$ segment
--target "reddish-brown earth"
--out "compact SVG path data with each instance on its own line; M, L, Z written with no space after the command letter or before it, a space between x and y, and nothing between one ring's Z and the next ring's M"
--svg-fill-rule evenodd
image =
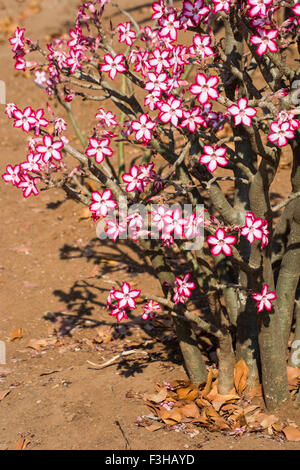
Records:
M298 449L300 443L281 441L253 434L235 438L202 430L194 438L184 433L165 430L150 432L136 424L137 417L149 413L142 399L126 397L127 392L152 393L156 382L169 381L179 378L186 378L180 355L170 329L163 323L160 328L146 328L139 319L138 313L118 327L105 308L107 294L114 282L128 280L132 285L143 286L144 293L160 295L159 285L136 248L124 243L98 242L93 222L83 218L82 207L65 198L63 193L53 190L25 200L20 192L2 182L0 196L1 208L0 279L0 339L7 344L7 365L0 365L0 398L4 391L10 391L0 402L0 450L13 449L21 436L29 441L26 449L125 449L127 440L131 449ZM26 28L26 35L40 40L45 44L51 36L68 32L75 17L77 0L4 1L0 0L1 30L1 78L6 84L8 102L15 102L21 109L30 104L34 109L45 106L47 97L24 73L16 73L5 30L12 31L15 23ZM15 164L24 160L26 149L26 136L22 131L13 129L12 124L7 118L2 103L0 117L1 175L8 163ZM142 352L98 371L86 361L102 363L128 347L138 348ZM288 194L290 168L287 155L287 165L279 173L273 188L276 201ZM77 116L87 134L97 107L93 104L79 105ZM114 338L106 344L93 341L105 325L112 326ZM24 328L21 340L9 341L11 331ZM149 7L140 7L136 13L138 18L147 18L150 13ZM285 418L300 423L295 410L290 408L285 414ZM37 344L35 340L48 341L48 349L42 341L40 352L27 346ZM144 343L154 337L158 337L156 343ZM129 5L142 5L141 0L137 0ZM118 17L112 17L113 24L117 25ZM69 137L74 137L69 128Z

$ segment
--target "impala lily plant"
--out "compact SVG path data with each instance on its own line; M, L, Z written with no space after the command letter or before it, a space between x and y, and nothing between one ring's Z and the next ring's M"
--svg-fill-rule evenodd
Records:
M109 6L109 0L90 0L79 6L75 23L69 33L45 45L27 37L26 30L18 27L10 41L17 71L31 71L35 83L46 93L46 101L57 100L62 111L47 104L36 110L16 103L7 104L6 113L16 130L30 136L29 151L23 162L13 167L9 163L2 177L26 198L52 188L59 188L72 198L89 207L92 220L105 222L105 235L115 243L128 237L148 256L161 286L161 297L156 298L144 287L134 290L127 281L110 291L107 301L108 312L122 322L139 309L135 299L142 296L146 301L140 318L150 322L159 311L171 315L188 374L192 382L199 384L206 381L205 351L199 348L198 334L205 332L214 336L218 347L219 393L224 394L233 389L233 371L235 360L244 359L249 371L248 388L262 383L266 404L270 409L281 406L289 397L286 368L286 360L293 321L300 322L294 315L300 267L300 156L299 114L300 78L299 55L300 7L292 1L262 0L186 0L176 3L160 0L152 3L152 25L141 26L127 13L123 23L106 25L103 14ZM283 150L288 152L293 162L290 177L291 194L275 206L271 201L270 187L278 171ZM72 112L72 102L82 100L92 106L95 101L105 102L94 114L94 128L84 135ZM69 140L67 115L84 149ZM230 181L234 189L233 196L228 197L223 181ZM72 169L64 160L67 153L78 162ZM141 152L136 160L131 157L130 145ZM203 243L196 247L190 242L203 234ZM120 201L127 199L128 212L124 213ZM91 192L86 183L89 179L97 188Z

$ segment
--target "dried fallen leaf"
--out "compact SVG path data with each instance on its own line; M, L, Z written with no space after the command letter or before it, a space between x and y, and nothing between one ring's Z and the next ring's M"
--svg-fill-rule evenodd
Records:
M97 335L93 341L99 344L103 343L104 344L108 344L113 338L113 333L114 329L113 328L106 325L103 325L96 329Z
M19 328L10 332L9 339L10 342L18 340L22 338L24 334L24 330L23 328Z
M21 437L17 442L14 447L14 450L25 450L25 449L30 442L31 441L27 440L23 437Z
M264 429L265 429L272 425L278 421L278 417L277 417L274 415L268 415L264 413L258 413L260 414L256 415L255 421Z
M2 401L10 392L10 390L6 390L2 392L0 392L0 401Z
M163 402L166 398L168 394L168 392L166 388L162 388L158 393L154 394L144 394L144 400L148 400L155 403L159 403Z
M195 403L191 403L179 408L179 412L185 417L190 418L200 418L200 413L199 409Z
M211 368L208 373L207 381L205 386L201 393L201 395L204 399L206 397L211 390L212 386L213 376L213 371Z
M294 389L295 388L299 385L300 381L300 368L296 368L288 366L287 369L288 385L289 383L290 389Z
M175 409L168 410L164 408L160 408L158 412L158 416L167 424L172 425L180 423L183 417L179 410L175 408Z
M145 430L146 429L151 432L154 432L160 429L164 426L162 423L154 422L156 423L150 424L152 425L145 426Z
M176 392L179 400L188 400L192 401L196 399L197 398L199 394L199 390L192 385L187 386L189 387L178 388Z
M27 343L27 347L34 349L39 352L41 350L57 343L57 339L55 338L46 338L44 339L40 339L38 340L34 339L30 340L28 344Z
M287 440L290 441L300 441L300 432L298 428L292 425L286 426L288 427L283 428L283 433L284 433Z
M248 375L248 368L244 360L242 358L241 360L237 362L234 368L234 382L236 390L237 391L240 396L246 387Z

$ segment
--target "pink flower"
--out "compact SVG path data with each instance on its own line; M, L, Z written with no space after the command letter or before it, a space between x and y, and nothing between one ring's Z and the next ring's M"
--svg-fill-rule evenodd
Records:
M237 105L231 105L227 110L233 117L234 115L235 122L235 126L236 126L242 123L243 124L249 127L250 127L252 122L252 118L257 114L257 111L252 107L247 107L248 101L246 98L240 98Z
M250 37L250 41L253 45L257 45L258 46L256 50L257 54L261 56L261 55L265 54L268 49L272 52L276 52L278 49L276 42L274 40L278 35L278 30L271 30L267 31L266 29L262 29L258 28L257 30L260 35L261 36L252 36Z
M191 273L186 273L183 278L179 277L175 277L175 282L177 286L177 290L179 295L183 295L186 297L190 297L191 295L191 290L195 289L197 285L193 282L189 282L190 277L191 279Z
M6 172L8 173L3 174L2 177L3 178L5 182L10 182L15 186L17 186L20 181L21 183L20 172L20 165L15 165L13 168L11 165L7 165L6 168Z
M44 118L44 110L42 109L38 109L35 114L34 111L32 115L35 119L36 120L34 125L35 129L35 135L38 136L40 135L40 128L42 127L46 127L49 125L49 121Z
M153 92L157 91L161 93L162 91L166 91L167 89L167 82L166 84L167 75L166 73L162 73L158 75L152 72L148 72L148 77L149 81L145 83L145 89L153 93Z
M126 312L124 309L115 308L110 312L110 316L116 316L117 321L118 323L123 319L128 319Z
M199 160L200 163L207 165L207 167L210 172L213 172L217 169L218 165L222 166L223 167L227 165L228 161L225 157L226 152L226 148L221 147L219 148L214 147L209 145L204 145L203 149L205 154L201 156Z
M82 68L82 66L80 63L80 59L82 54L80 50L74 51L72 48L70 51L70 57L67 57L66 62L70 69L71 74L72 74L78 69Z
M224 11L228 13L229 12L230 4L230 0L212 0L215 4L214 9L214 13L216 13L220 11Z
M161 205L160 204L157 208L151 211L152 215L152 219L156 226L157 226L158 230L163 230L166 223L170 219L167 217L172 217L172 210L168 209Z
M36 187L36 183L40 181L40 179L38 178L32 178L28 175L25 174L22 181L18 183L17 187L22 189L23 191L23 196L26 198L30 196L31 194L38 195L39 193Z
M183 235L184 225L188 224L187 223L187 221L184 217L183 219L180 209L175 209L172 214L173 215L166 216L165 219L166 224L164 228L165 232L169 234L173 233L174 232L177 236L182 237Z
M172 298L173 302L176 304L181 303L185 304L188 297L187 297L183 294L179 294L178 289L176 286L174 289L174 294Z
M34 116L34 112L30 106L29 106L25 108L23 112L22 111L18 109L13 112L13 115L15 119L14 126L14 127L18 128L22 127L22 128L27 134L34 126L36 122L36 118Z
M98 111L98 112L95 117L108 127L115 125L117 125L117 123L115 119L117 117L111 111L107 111L107 113L103 108L99 108Z
M156 311L160 310L161 306L157 303L152 300L151 300L143 307L144 311L141 317L144 320L150 320L154 319L156 312Z
M180 27L180 22L176 18L176 13L172 13L167 16L167 18L162 17L160 21L162 28L159 33L161 37L164 37L169 36L172 41L176 41L177 37L177 31Z
M139 121L132 121L131 126L134 131L136 131L136 140L142 140L146 142L150 141L152 138L152 131L156 125L156 122L152 121L147 114L141 114L139 118Z
M211 253L214 255L219 255L222 251L226 256L230 256L232 253L232 249L230 245L235 244L236 242L236 237L234 236L229 236L225 237L225 231L220 228L215 231L215 236L210 235L207 239L207 243L214 245L212 249L211 248Z
M144 188L143 189L143 184L140 178L139 177L139 170L137 166L133 165L130 170L130 173L124 173L122 176L123 181L127 183L127 185L125 189L127 192L131 192L135 190L136 188L139 192L143 192Z
M10 120L12 118L14 117L14 112L19 109L17 107L14 103L8 103L5 108L5 112Z
M272 132L267 137L269 141L273 143L276 142L279 148L280 147L284 146L288 143L287 139L293 139L295 136L293 130L291 130L289 122L283 122L282 124L278 124L278 122L272 122L270 126L270 128Z
M25 172L40 172L41 170L40 165L41 155L39 154L35 154L31 153L27 155L27 162L22 163L21 166L22 170Z
M164 50L162 51L158 48L157 48L152 52L153 58L152 57L149 61L150 66L156 68L155 72L159 74L161 73L163 69L167 69L171 67L168 60L169 52L168 50Z
M272 4L273 0L248 0L248 4L252 7L249 12L248 14L252 17L258 15L265 16L267 12L267 6L271 4Z
M218 91L214 88L219 82L218 76L210 76L207 80L207 77L202 73L198 73L196 76L196 83L190 86L189 90L192 94L197 95L197 100L203 105L207 103L210 98L214 100L219 97Z
M183 114L183 112L180 107L182 103L180 99L176 99L175 97L171 96L172 97L168 98L167 102L163 101L159 102L157 106L160 110L159 118L162 122L166 123L171 122L176 128L178 125L179 118L182 118Z
M187 111L183 110L183 115L184 119L181 121L180 126L181 128L188 127L189 131L191 132L195 132L197 125L202 125L203 127L207 127L207 125L205 121L201 115L201 108L197 106L190 111Z
M203 227L204 222L203 213L201 213L197 215L193 212L189 217L187 221L187 223L184 228L184 235L186 239L189 239L197 236L200 234L199 230L199 226L202 225Z
M151 17L152 20L157 19L159 19L163 17L165 12L165 7L164 0L159 0L159 4L158 2L154 2L152 5L152 8L154 12Z
M195 35L193 38L193 42L194 46L189 47L189 51L191 55L196 55L200 57L202 59L212 56L214 54L212 49L209 46L211 42L211 37L207 35L203 36L199 35Z
M126 225L123 223L118 223L116 219L110 220L110 219L106 221L107 227L105 230L105 231L110 238L115 242L118 236L123 233L126 232Z
M266 284L264 284L263 289L261 294L257 293L252 295L252 298L258 302L257 308L258 312L260 312L265 309L269 311L272 309L272 304L271 300L275 300L278 296L273 292L268 292L268 287L270 287Z
M126 71L126 67L121 63L125 58L123 54L119 54L114 57L113 57L109 54L105 54L104 58L105 64L101 65L100 66L100 71L103 72L107 72L109 73L109 77L113 80L115 79L117 73L122 73Z
M25 46L25 44L23 40L24 39L24 35L25 29L19 29L19 27L17 27L14 34L14 37L10 38L9 41L12 46L13 44L13 48L12 51L16 53L17 49Z
M35 148L37 152L42 154L42 158L45 163L47 163L51 157L52 158L58 161L62 159L62 155L60 151L60 150L64 145L65 144L61 141L57 140L58 141L53 141L52 137L49 135L45 135L43 139L43 144L45 145L39 145Z
M292 11L296 14L294 15L300 16L300 4L298 4L293 7L295 8L292 8Z
M188 18L192 20L196 25L198 25L202 17L206 15L210 10L207 6L203 6L205 1L201 0L197 0L193 3L189 0L185 0L183 3L183 15Z
M91 197L94 202L89 206L89 209L94 212L96 212L96 216L98 217L100 216L105 217L108 213L111 210L116 208L117 204L115 200L110 198L112 198L112 194L111 190L105 190L101 195L98 191L92 192Z
M262 232L261 250L263 250L265 246L267 246L269 241L268 238L270 232L268 230L268 223L266 220L264 224L261 228Z
M121 291L117 290L114 291L114 296L118 301L118 308L120 309L124 309L128 306L131 310L136 308L135 298L139 297L139 296L141 292L140 290L132 290L130 289L130 285L126 282L124 282L121 288Z
M111 157L113 153L113 151L109 148L110 140L109 138L106 138L99 140L96 138L90 138L89 141L90 147L85 151L86 155L90 157L94 155L96 163L101 163L104 159L105 156Z
M136 38L136 33L130 29L131 24L130 22L126 22L123 24L119 24L117 27L117 31L119 31L120 35L119 41L120 43L124 42L129 46L131 46Z
M78 30L76 31L72 29L69 31L69 35L72 39L66 43L70 47L74 47L78 45L81 36L81 32Z
M262 238L263 233L261 228L264 224L264 220L260 218L256 219L255 218L253 213L249 212L246 216L245 219L245 226L242 227L241 231L241 235L245 236L248 240L251 245L253 243L255 239L261 240Z

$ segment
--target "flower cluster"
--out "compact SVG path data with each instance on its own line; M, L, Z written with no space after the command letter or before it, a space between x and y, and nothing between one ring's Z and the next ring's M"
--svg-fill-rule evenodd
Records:
M136 309L136 304L135 299L141 294L140 290L131 289L130 285L126 282L123 282L120 290L112 288L108 296L107 301L107 306L110 310L110 315L115 316L118 323L123 319L128 319L127 314L127 310L132 310Z

